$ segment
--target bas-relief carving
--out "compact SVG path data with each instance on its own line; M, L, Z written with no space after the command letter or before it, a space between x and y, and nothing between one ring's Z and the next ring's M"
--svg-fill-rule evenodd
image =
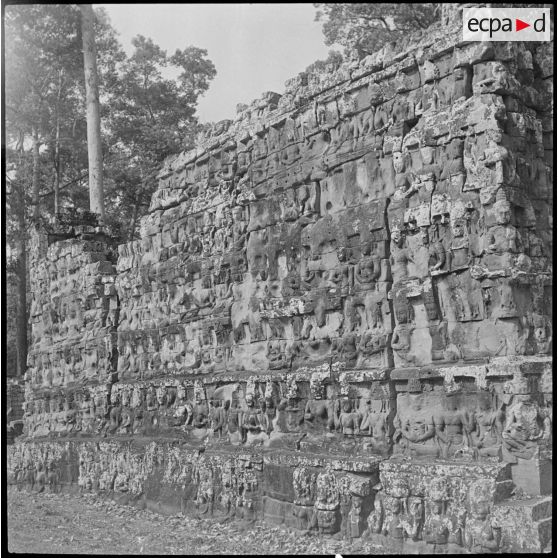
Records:
M373 508L366 520L367 526L363 536L392 549L431 553L496 552L501 548L501 526L492 513L494 501L494 480L487 478L478 477L474 469L463 469L461 478L449 476L441 471L435 476L424 476L425 470L419 464L399 476L391 465L381 473L382 483L376 486Z
M517 462L517 457L532 458L538 447L545 447L548 443L551 423L543 406L541 392L531 392L524 386L525 377L506 391L494 384L488 389L465 391L459 390L444 394L440 387L434 387L427 382L412 379L408 381L407 390L399 393L397 400L397 412L393 422L395 430L393 437L394 453L419 459L437 458L453 460L480 460Z
M115 384L110 391L110 406L107 401L108 391L105 386L63 395L55 393L28 403L25 418L28 436L41 437L112 435L151 435L157 432L172 432L185 439L213 444L232 444L281 447L318 448L330 447L330 451L365 452L385 456L391 453L425 459L466 460L504 460L512 462L533 457L538 447L547 447L551 425L549 415L536 388L525 386L525 379L519 378L502 391L445 392L426 383L410 379L406 390L395 399L386 383L372 382L368 388L344 385L340 378L331 383L331 373L326 370L312 374L309 386L296 380L259 382L255 378L244 387L240 384L230 384L217 387L201 383L163 382L147 382L136 384Z
M120 440L164 435L210 449L274 447L285 451L374 458L430 464L434 459L455 465L532 462L548 451L551 428L551 387L506 383L490 367L493 359L525 357L526 369L552 351L552 330L549 309L551 255L547 206L551 200L549 173L544 154L542 117L531 109L542 110L539 73L546 67L540 56L520 47L504 50L466 46L437 52L434 46L394 61L391 51L293 80L283 98L271 93L241 110L236 118L205 129L196 152L184 153L166 161L148 215L141 220L141 239L119 246L117 263L106 240L87 219L65 239L40 247L31 255L32 335L24 421L28 438L69 440L102 438ZM346 538L381 537L438 552L464 547L474 552L494 552L501 547L500 527L492 516L486 485L470 483L456 497L453 481L427 477L420 495L403 477L371 499L347 488L337 472L299 468L293 476L294 503L290 513L297 526ZM188 504L196 513L255 518L258 493L249 479L256 466L240 460L224 465L200 452L176 465L195 487ZM111 458L105 446L98 461L84 451L79 476L81 488L139 494L150 464L122 453ZM17 475L40 488L56 485L53 463L32 457ZM456 370L488 361L485 371L467 383ZM452 377L418 379L414 372L432 368ZM383 379L359 381L361 369Z
M533 457L538 448L547 444L550 438L551 424L551 418L539 404L537 400L540 396L522 390L518 393L513 394L511 402L507 409L502 434L504 456L507 461L516 462L518 458L529 459Z
M493 552L499 549L501 537L501 529L494 521L490 513L490 503L489 488L484 480L479 480L470 487L468 496L469 514L466 519L465 526L463 530L463 541L465 546L472 552L478 553L489 552Z
M299 443L304 438L303 446L330 444L335 447L342 440L345 448L386 455L391 447L392 422L395 405L388 385L376 382L370 387L359 388L349 397L351 387L343 395L330 381L330 372L315 372L308 391L307 383L275 381L247 384L227 384L217 387L197 382L193 384L178 381L144 382L132 384L120 383L113 385L110 393L104 385L67 397L64 402L60 396L28 402L25 420L29 437L89 437L98 435L123 436L142 436L166 432L191 441L205 441L210 444L223 444L286 447ZM46 424L46 428L40 428L38 424Z

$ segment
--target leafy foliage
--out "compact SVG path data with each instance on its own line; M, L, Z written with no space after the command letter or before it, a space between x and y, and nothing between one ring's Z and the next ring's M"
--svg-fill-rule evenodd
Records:
M6 7L6 115L7 155L14 187L21 185L25 191L20 197L29 214L34 195L30 190L34 164L39 181L38 199L43 216L55 213L55 196L58 209L68 206L88 209L87 174L87 140L84 95L83 58L79 8L75 5L47 5L33 4ZM154 176L163 159L168 155L191 146L198 127L195 111L198 98L207 90L217 71L204 50L191 45L169 56L149 38L138 36L133 41L134 53L126 58L104 9L96 9L95 29L99 74L107 214L108 224L124 223L124 237L132 237L137 220L145 210L155 186ZM33 137L38 144L39 157L31 157Z
M71 5L27 5L6 7L6 131L8 147L8 160L12 160L18 173L25 172L21 165L31 164L31 159L21 154L28 150L33 136L39 145L40 156L34 164L39 166L39 200L41 213L51 214L55 211L54 200L55 189L60 191L59 207L77 204L86 198L87 144L84 102L83 64L79 8ZM125 56L105 15L100 11L95 30L101 63L100 78L102 83L115 72L115 64Z
M305 70L305 72L310 73L318 73L326 71L328 67L332 67L337 68L342 64L343 60L343 55L339 52L335 50L330 50L326 59L322 60L318 60L309 65Z
M340 44L347 52L356 50L361 57L372 53L388 42L397 40L410 32L420 29L425 29L440 17L440 4L426 3L315 3L313 7L317 8L316 21L323 21L323 31L326 45Z
M194 47L188 47L170 57L150 39L138 35L133 41L134 51L130 57L122 62L106 90L106 108L105 113L106 139L109 143L109 155L106 159L107 173L110 183L107 194L111 199L112 207L120 210L117 220L129 222L128 237L133 234L139 209L147 206L156 184L155 177L165 156L193 146L193 138L198 128L195 112L198 97L207 90L210 81L216 73L213 63L206 58L207 51ZM163 77L169 69L180 76L173 79Z

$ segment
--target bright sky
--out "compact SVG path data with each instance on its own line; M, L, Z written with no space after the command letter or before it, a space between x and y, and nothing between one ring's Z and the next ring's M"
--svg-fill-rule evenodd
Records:
M298 4L98 4L105 8L115 29L120 33L120 40L128 54L132 51L131 38L139 34L149 37L169 54L190 45L206 49L217 70L217 75L210 85L209 91L200 99L198 113L202 122L235 117L237 103L249 103L267 90L283 94L285 81L294 76L316 60L326 58L329 49L324 43L320 24L314 21L316 9L309 3Z

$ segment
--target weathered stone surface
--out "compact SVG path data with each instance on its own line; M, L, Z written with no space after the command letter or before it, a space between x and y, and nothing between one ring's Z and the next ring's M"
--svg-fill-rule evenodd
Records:
M543 498L539 497L526 500L510 500L494 506L493 511L495 517L502 529L502 550L506 552L548 552L552 534L552 498Z
M547 103L551 51L534 43L461 43L459 21L447 11L443 24L361 60L350 60L322 74L302 74L287 82L284 96L271 92L200 134L197 149L166 159L147 215L141 221L141 238L113 249L110 237L87 216L61 223L55 236L36 235L32 270L32 336L24 417L27 441L10 448L10 481L42 488L62 486L105 491L121 499L147 499L175 509L224 517L263 518L293 527L348 538L367 537L389 552L487 552L546 547L548 517L519 496L548 494L550 487L552 413L551 226L552 181L548 139L552 118Z

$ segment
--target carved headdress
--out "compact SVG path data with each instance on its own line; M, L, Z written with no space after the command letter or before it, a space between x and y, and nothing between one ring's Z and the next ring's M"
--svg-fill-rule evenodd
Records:
M505 192L504 188L499 188L497 192L495 197L495 201L493 207L494 211L504 210L511 211L511 205L507 198L506 192Z
M504 386L504 393L510 394L525 395L530 394L532 390L528 380L526 376L522 374L515 374L513 379L507 382Z
M443 477L435 477L428 486L428 490L427 494L429 499L436 502L448 500L449 496L449 489L447 479Z
M255 379L253 378L249 378L246 385L245 392L245 397L252 396L250 397L254 398L256 394L256 386Z
M406 498L409 494L410 491L409 486L407 479L403 477L397 476L392 480L390 494L397 498Z
M205 400L206 398L205 390L203 385L200 380L196 380L194 383L194 399Z
M493 487L491 482L487 479L479 479L472 484L469 489L468 496L469 503L487 502L491 501L493 492Z
M298 397L298 386L296 380L294 376L289 376L286 381L286 394L285 394L287 399L294 399Z
M329 377L329 372L322 373L318 372L313 372L310 378L310 388L313 398L324 398L325 387L323 382L325 378Z

